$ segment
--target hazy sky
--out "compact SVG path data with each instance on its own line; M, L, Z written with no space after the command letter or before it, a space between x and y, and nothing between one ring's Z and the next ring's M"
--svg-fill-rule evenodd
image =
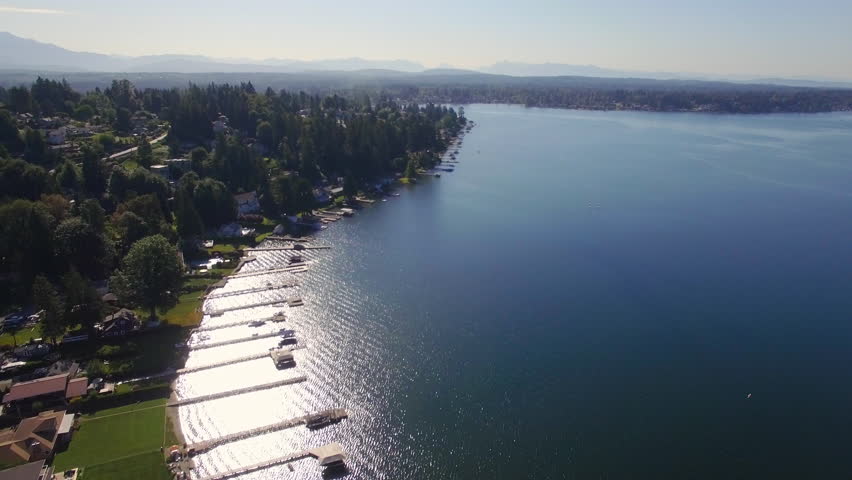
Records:
M372 59L408 59L433 67L443 63L461 67L480 67L500 60L589 64L618 69L704 73L814 76L852 79L852 0L678 0L666 1L616 0L435 0L411 2L400 0L152 0L128 2L98 0L0 0L0 30L75 50L134 55L168 53L199 54L220 57L323 59L355 56Z

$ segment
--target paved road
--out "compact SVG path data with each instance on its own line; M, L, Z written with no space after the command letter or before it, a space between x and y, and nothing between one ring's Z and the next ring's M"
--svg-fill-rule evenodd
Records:
M128 149L115 153L106 158L110 160L118 158L134 152L139 148L137 147L133 147ZM165 133L160 136L148 142L152 145L159 142L165 138L169 133Z

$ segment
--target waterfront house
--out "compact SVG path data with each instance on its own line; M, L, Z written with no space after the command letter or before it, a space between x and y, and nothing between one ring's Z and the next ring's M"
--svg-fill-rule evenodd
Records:
M240 216L259 212L260 208L259 201L257 197L256 191L249 192L233 195L238 207L238 214Z
M215 134L224 133L228 128L228 118L224 115L220 115L217 120L212 122L212 129Z
M63 126L58 128L51 130L47 133L47 137L46 140L48 144L53 145L61 145L65 143L66 137L66 127Z
M176 173L174 178L179 178L182 174L187 172L191 170L191 163L190 159L186 158L176 158L164 160L164 164L170 168L170 173Z
M137 331L141 329L141 322L133 311L123 308L117 312L104 318L103 321L94 326L100 337L121 337Z
M45 464L45 460L39 460L33 462L0 471L0 480L54 480L54 467Z
M151 172L156 174L167 180L171 179L170 178L170 173L168 165L153 165L149 168Z
M64 410L42 412L36 416L23 419L17 426L0 431L0 462L10 464L48 459L53 453L55 447L69 440L74 419L74 414L67 414Z
M14 404L18 406L38 400L43 401L54 401L64 403L69 399L85 395L88 382L87 377L73 378L67 373L66 373L24 382L19 382L12 385L8 393L3 396L3 404Z
M331 199L329 193L326 189L322 188L316 188L313 192L316 202L320 205L324 205L330 203Z

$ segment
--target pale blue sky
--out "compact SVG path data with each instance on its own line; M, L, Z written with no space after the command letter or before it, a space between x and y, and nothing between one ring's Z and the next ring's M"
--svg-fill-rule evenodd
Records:
M432 67L442 63L474 68L501 60L589 64L618 69L704 73L814 76L852 79L852 0L708 0L653 1L607 0L582 1L568 0L432 0L407 3L401 0L152 0L129 2L97 0L0 0L0 30L77 50L134 55L167 53L200 54L219 57L322 59L358 56L371 59L409 59Z

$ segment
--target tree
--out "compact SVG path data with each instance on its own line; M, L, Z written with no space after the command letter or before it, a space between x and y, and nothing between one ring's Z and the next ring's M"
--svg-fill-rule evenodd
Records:
M93 279L103 278L112 266L114 251L112 246L103 235L99 234L88 224L79 217L72 217L60 223L55 232L55 238L56 252L59 260L66 263L70 267Z
M24 145L20 138L19 132L11 115L7 110L0 110L0 144L6 147L9 151L16 152L20 152L24 147Z
M53 271L53 256L47 253L53 251L53 237L52 233L56 223L43 203L19 199L0 206L0 258L8 271L17 272L21 277L21 283L28 287L36 275Z
M207 150L203 147L195 147L190 153L190 162L192 170L199 175L203 175L204 171L204 166L208 159L208 154Z
M232 221L236 218L237 210L237 205L235 200L228 190L224 183L209 178L205 178L196 185L193 195L195 208L200 216L203 223L206 228L214 228Z
M117 215L112 222L118 234L119 249L121 253L127 252L132 244L143 238L152 234L151 229L144 219L132 211L126 211Z
M105 226L105 211L97 201L93 199L85 199L79 206L79 214L83 221L87 223L98 233L103 233Z
M82 169L84 186L87 192L92 196L99 197L105 192L107 184L107 177L103 163L100 159L100 151L85 145L82 149Z
M80 188L80 178L76 167L73 162L66 160L59 169L57 175L57 180L60 186L64 189L75 191Z
M47 145L43 137L39 131L27 128L24 133L24 159L31 163L41 165L46 165L48 162L48 152Z
M407 163L405 171L404 176L409 179L413 179L417 177L416 167L416 163L414 159L410 158Z
M274 147L274 130L270 122L266 121L263 121L257 124L255 139L271 151Z
M63 315L64 311L64 307L61 299L56 291L49 281L44 276L40 275L34 279L32 290L32 296L33 302L37 309L44 312L43 314L41 330L43 335L51 339L56 345L56 338L64 335L65 329L65 325Z
M63 276L62 281L66 296L65 307L65 324L72 328L80 324L93 335L94 326L101 318L103 303L101 297L91 284L74 269Z
M38 200L42 195L55 192L57 188L54 180L44 168L30 164L22 160L0 158L0 198L7 196L11 198L26 198L32 200Z
M316 200L313 193L313 188L310 182L303 178L298 178L293 183L293 197L292 204L295 211L290 213L298 213L310 211L314 208Z
M152 318L156 318L156 310L167 308L176 304L181 284L183 266L176 249L161 234L141 239L133 245L122 263L121 269L112 277L111 284L121 300L132 305L138 305L150 311Z
M73 115L75 119L82 121L87 121L92 118L95 114L95 110L91 105L87 104L82 104L74 109Z
M177 229L178 233L181 238L187 238L203 234L204 227L200 216L194 205L190 188L181 188L176 195L176 215Z
M350 173L344 177L343 190L343 194L348 198L352 198L357 194L357 190L358 186L357 181L354 176Z
M146 168L150 168L153 162L153 150L150 143L147 139L143 139L139 145L136 152L136 160L139 166Z
M42 196L40 200L47 208L50 213L56 220L60 222L64 220L68 214L71 205L69 201L65 199L62 195L56 194L51 194Z
M131 113L129 109L122 107L117 110L116 120L113 125L113 127L116 131L124 133L128 133L132 128L131 117Z

